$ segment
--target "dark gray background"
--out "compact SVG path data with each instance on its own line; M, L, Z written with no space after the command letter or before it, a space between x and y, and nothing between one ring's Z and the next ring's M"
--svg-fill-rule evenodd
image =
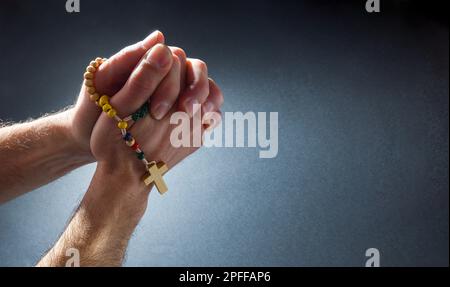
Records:
M122 47L139 40L156 28L163 31L169 44L182 46L189 56L202 58L208 63L211 76L222 86L226 99L223 111L279 112L279 155L274 159L259 159L257 149L203 149L175 168L167 177L171 190L164 198L152 192L148 210L130 243L126 266L234 266L364 266L366 248L374 247L380 249L382 266L448 265L449 246L448 139L448 94L449 49L447 11L432 1L382 1L382 12L376 15L365 13L364 1L168 1L105 1L81 0L81 14L65 13L65 1L1 0L0 5L0 116L1 120L20 121L59 109L74 102L77 96L84 67L96 55L109 56ZM33 265L57 238L86 189L95 166L91 165L80 169L61 179L0 207L0 266Z

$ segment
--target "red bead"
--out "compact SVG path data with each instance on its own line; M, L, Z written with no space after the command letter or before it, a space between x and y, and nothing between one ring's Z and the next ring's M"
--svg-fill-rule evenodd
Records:
M137 150L139 148L139 144L136 142L130 147L134 150Z

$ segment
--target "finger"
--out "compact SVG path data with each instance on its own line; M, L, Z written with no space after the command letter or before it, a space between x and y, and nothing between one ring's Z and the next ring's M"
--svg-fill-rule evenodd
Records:
M210 93L204 104L202 105L203 123L204 128L208 131L214 129L221 121L221 114L220 109L224 101L223 94L217 84L211 79L209 79L209 87Z
M102 94L113 95L118 92L127 80L132 71L139 61L148 50L156 44L164 42L164 37L162 33L158 31L155 31L143 40L124 49L123 49L101 65L98 70L95 77L95 88ZM98 117L100 110L95 105L91 105L90 101L85 99L89 97L84 84L82 87L82 94L85 96L78 99L77 105L81 106L84 110L84 121L94 123Z
M202 110L203 114L210 112L218 111L222 105L224 101L223 94L218 86L212 79L208 79L209 85L209 95L205 102L204 102L202 106Z
M221 123L222 119L222 112L219 110L218 110L214 112L213 115L208 116L209 121L208 125L207 125L205 130L208 131L212 130L218 126Z
M145 54L154 46L159 43L164 44L164 35L159 31L155 31L143 40L127 47L123 49L111 57L104 63L100 67L96 75L96 86L97 90L104 94L112 95L116 94L125 83L133 70Z
M194 106L197 104L201 104L205 101L208 96L209 92L208 73L206 64L202 61L197 59L187 59L186 70L186 85L180 97L179 102L179 109L188 113L192 117L194 110Z
M172 54L166 45L158 44L151 48L150 50L134 70L121 90L111 99L111 103L116 107L122 116L126 116L134 112L142 106L150 97L154 92L160 83L170 70L172 63Z
M173 55L172 66L170 71L162 81L159 85L155 92L151 97L150 107L151 114L155 119L159 120L163 118L172 107L176 101L180 92L180 61L177 56Z
M177 56L180 62L180 86L182 89L185 85L186 78L185 80L186 74L186 54L183 49L182 49L178 47L172 47L174 46L168 48L172 49L171 50L173 54Z

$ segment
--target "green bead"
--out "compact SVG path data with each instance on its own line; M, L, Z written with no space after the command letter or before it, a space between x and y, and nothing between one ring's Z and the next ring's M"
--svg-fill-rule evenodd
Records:
M141 152L137 154L137 158L140 160L143 160L145 156L143 152Z
M148 104L146 103L140 107L136 112L132 114L132 120L135 121L135 122L144 117L148 114Z

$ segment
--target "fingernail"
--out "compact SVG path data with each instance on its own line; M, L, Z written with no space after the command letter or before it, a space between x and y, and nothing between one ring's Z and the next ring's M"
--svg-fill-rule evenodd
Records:
M163 118L169 110L170 108L169 104L165 102L163 102L159 104L153 109L152 110L152 114L155 119L159 120Z
M214 106L211 102L207 102L202 105L203 113L205 113L212 112L214 110Z
M148 50L152 47L157 43L164 43L164 37L162 33L160 31L156 30L146 37L141 43L141 45L146 49L144 50Z
M193 99L187 100L184 105L186 112L190 115L188 116L192 117L195 111L194 110L194 106L200 104L198 100L194 98Z
M149 39L153 39L155 36L156 38L159 33L159 32L160 31L156 30L150 34L146 39L146 40Z
M167 47L165 45L161 44L156 44L151 50L148 54L146 59L150 62L155 64L158 68L164 68L169 65L172 58L168 51Z

